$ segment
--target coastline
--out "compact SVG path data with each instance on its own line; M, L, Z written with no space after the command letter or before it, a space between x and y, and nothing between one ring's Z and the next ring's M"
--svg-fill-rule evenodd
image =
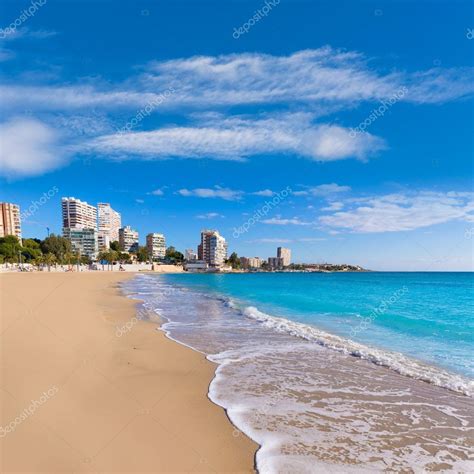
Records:
M136 319L137 301L122 294L119 285L134 274L113 272L53 273L14 274L0 275L1 311L2 376L0 386L2 398L0 445L2 456L2 472L26 471L31 472L160 472L167 471L206 472L253 472L256 444L234 428L223 409L208 400L208 388L215 376L216 366L203 355L168 338L164 332L152 328L156 323Z
M130 296L144 299L143 307L148 314L159 313L165 321L162 328L170 338L207 355L210 360L219 364L209 390L210 399L225 409L236 427L260 445L255 459L259 472L302 472L343 470L347 472L362 470L410 472L426 469L435 471L470 472L472 466L469 453L473 446L466 434L473 425L471 397L444 387L443 379L434 380L423 371L433 369L433 376L440 377L444 374L434 367L418 364L415 368L408 359L395 359L387 365L388 352L363 354L361 344L349 351L334 344L348 342L343 339L308 326L260 312L226 291L230 288L219 278L217 291L201 276L193 286L183 277L156 278L152 275L142 275L123 286ZM233 289L238 282L229 277ZM405 369L416 369L422 371L406 373ZM281 288L271 281L272 290Z

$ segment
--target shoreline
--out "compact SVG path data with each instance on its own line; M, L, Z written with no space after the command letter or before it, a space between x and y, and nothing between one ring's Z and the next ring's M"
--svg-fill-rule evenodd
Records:
M209 399L209 387L216 375L216 365L202 354L167 337L164 330L148 326L156 322L138 320L140 302L125 295L120 287L122 282L133 277L133 273L104 272L56 273L17 273L0 276L0 288L2 299L1 337L2 349L2 402L0 447L2 451L2 472L26 471L31 472L151 472L176 471L199 472L255 472L255 454L258 446L240 431L238 436L227 412ZM18 419L32 401L39 401L31 415ZM52 389L51 394L41 404L42 393ZM116 328L130 328L120 334Z
M472 397L425 380L427 367L418 363L419 373L410 375L375 361L374 354L359 354L362 346L354 344L352 354L340 347L328 347L345 341L333 335L324 345L320 339L331 335L313 328L310 335L305 325L262 313L253 307L239 306L238 302L220 293L210 296L203 288L176 284L184 279L157 279L145 274L126 288L131 292L140 292L150 313L157 308L164 320L162 330L170 333L169 338L208 356L218 367L209 389L209 398L225 409L231 422L240 430L260 445L256 458L256 467L262 472L287 472L298 465L304 473L314 468L350 470L364 467L376 470L389 466L394 470L415 470L429 466L435 470L468 471L470 442L464 437L472 422ZM169 298L161 299L160 294L169 294Z

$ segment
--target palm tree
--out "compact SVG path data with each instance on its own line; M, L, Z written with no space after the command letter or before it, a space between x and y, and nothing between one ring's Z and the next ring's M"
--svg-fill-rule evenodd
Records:
M55 264L56 262L56 257L52 252L51 254L50 252L43 256L44 262L48 267L48 270L50 273L51 269L51 265Z

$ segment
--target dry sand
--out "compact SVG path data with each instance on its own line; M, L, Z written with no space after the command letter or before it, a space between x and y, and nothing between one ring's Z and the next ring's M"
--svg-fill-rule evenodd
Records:
M133 275L121 273L41 273L0 275L1 319L0 334L1 356L0 471L5 472L51 473L58 472L144 473L173 472L252 472L256 445L233 427L222 409L208 400L207 391L215 367L200 354L169 340L149 322L134 321L136 303L120 295L116 284ZM133 327L121 335L115 328L124 326L128 321Z

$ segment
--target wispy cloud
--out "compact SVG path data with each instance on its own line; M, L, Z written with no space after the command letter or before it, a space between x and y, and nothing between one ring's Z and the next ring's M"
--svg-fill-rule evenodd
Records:
M50 110L59 110L96 107L137 107L157 98L159 92L172 86L178 91L173 98L165 104L168 108L197 107L214 107L234 105L273 104L327 105L338 106L386 99L403 85L409 90L402 100L419 103L443 102L474 94L474 68L437 68L409 73L402 71L385 73L369 67L367 60L360 52L338 50L328 46L319 49L299 51L287 56L275 56L257 53L247 53L216 56L199 56L151 62L140 73L119 84L69 85L30 87L13 84L5 85L1 90L0 97L4 106L41 107Z
M207 212L209 213L201 214L197 215L196 218L198 219L209 220L217 218L221 218L225 217L221 214L214 212Z
M312 225L310 224L312 223L303 221L296 217L290 218L281 218L281 216L278 216L273 218L262 220L262 223L272 225L278 225L282 226L291 225L297 225L301 226Z
M253 195L264 197L272 197L275 193L275 192L269 189L265 189L263 190L262 190L251 193Z
M164 194L164 192L163 188L159 188L147 193L150 195L159 196L163 196Z
M348 186L342 186L335 183L328 184L323 184L313 187L309 187L305 190L299 191L294 192L295 195L303 195L301 196L308 195L317 196L328 197L336 195L340 193L346 193L352 189Z
M292 240L287 238L259 238L261 239L256 239L248 241L246 242L249 243L288 243L292 242Z
M178 194L182 196L188 197L211 198L218 198L231 201L240 200L242 197L243 193L242 191L234 190L228 188L224 188L219 186L215 186L214 188L206 188L186 189L186 188L178 190Z
M468 192L436 192L422 191L417 193L391 194L369 198L354 198L345 203L346 210L336 212L331 215L326 215L319 218L321 223L331 228L353 232L365 233L407 231L457 220L459 221L474 222L474 193Z
M337 211L343 209L344 205L343 203L338 201L335 201L330 203L325 207L320 209L323 211Z
M384 140L369 134L361 134L354 138L350 136L350 130L336 125L312 124L312 114L296 113L264 118L244 117L226 117L221 115L206 117L194 126L166 127L151 131L107 135L83 142L77 149L85 152L122 157L127 156L144 157L148 159L161 159L173 157L188 158L206 158L220 160L241 160L255 155L268 154L293 154L320 161L331 161L349 158L365 159L384 148Z
M309 243L313 242L326 241L326 238L312 237L304 237L300 238L293 239L283 238L261 238L248 241L246 243L293 243L297 242L302 243Z

